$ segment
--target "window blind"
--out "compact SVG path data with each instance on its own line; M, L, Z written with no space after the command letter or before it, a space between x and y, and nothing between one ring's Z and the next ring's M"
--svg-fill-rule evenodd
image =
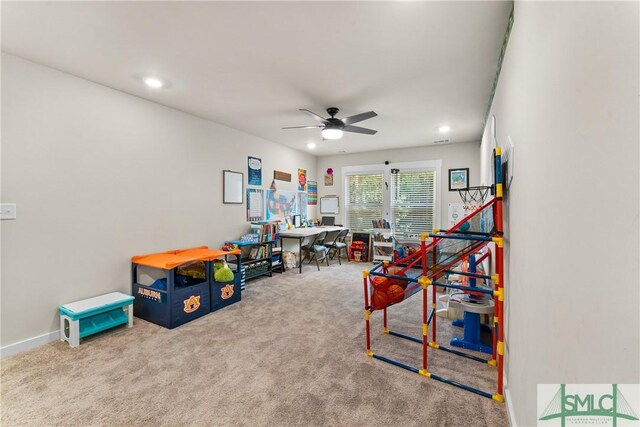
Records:
M345 226L352 230L370 230L372 227L372 220L377 220L383 217L383 173L360 174L346 175L346 208Z
M436 171L401 171L391 175L391 221L394 226L395 236L401 238L410 238L432 230L434 226L435 218L435 183Z

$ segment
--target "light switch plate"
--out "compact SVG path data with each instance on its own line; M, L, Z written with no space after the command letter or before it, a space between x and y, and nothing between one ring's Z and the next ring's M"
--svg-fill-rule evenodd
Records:
M0 205L0 218L1 220L10 219L16 219L16 212L17 208L15 203L3 203L1 204Z

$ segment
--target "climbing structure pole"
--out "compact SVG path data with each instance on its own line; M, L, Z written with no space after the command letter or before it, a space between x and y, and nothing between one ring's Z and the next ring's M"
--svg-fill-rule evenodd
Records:
M495 223L497 236L493 238L496 249L496 266L495 295L498 316L497 323L497 343L496 347L497 359L497 394L493 399L503 401L503 381L504 359L504 272L504 260L503 213L503 191L502 172L501 151L501 147L496 147L494 152L495 190L496 201L495 206Z

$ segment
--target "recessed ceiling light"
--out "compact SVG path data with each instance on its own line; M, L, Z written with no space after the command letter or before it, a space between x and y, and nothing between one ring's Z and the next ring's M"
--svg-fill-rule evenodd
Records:
M440 133L448 133L450 130L450 126L446 125L442 125L444 126L440 126L438 130L439 130Z
M312 142L307 144L307 148L311 149L315 149L316 148L316 144Z
M154 77L145 77L143 80L146 85L152 88L160 88L164 85L163 81L158 78Z

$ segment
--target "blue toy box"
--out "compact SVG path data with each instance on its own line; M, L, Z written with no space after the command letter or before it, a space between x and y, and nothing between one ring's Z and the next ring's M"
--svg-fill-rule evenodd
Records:
M212 309L210 288L213 282L213 260L231 255L239 256L239 251L230 251L211 250L206 247L196 248L132 257L132 292L135 299L133 312L135 316L167 328L172 329L209 313ZM236 298L240 298L239 284ZM227 288L225 292L229 294L231 289ZM232 294L227 300L234 299ZM239 278L239 271L234 276Z

